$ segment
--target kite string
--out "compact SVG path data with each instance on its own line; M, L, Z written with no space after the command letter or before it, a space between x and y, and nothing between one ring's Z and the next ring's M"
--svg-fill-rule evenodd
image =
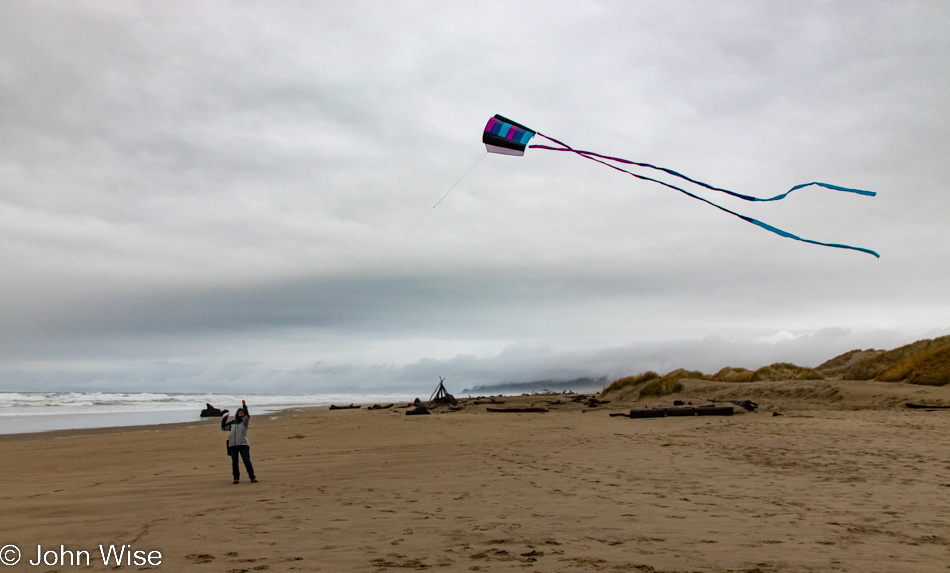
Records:
M562 142L537 132L538 135L555 143L561 145L563 149L552 148L545 146L531 146L536 148L572 152L580 156L645 181L653 182L678 191L688 196L708 204L720 210L733 215L747 222L784 237L808 243L824 246L854 250L867 253L880 258L878 253L870 249L835 243L826 243L800 237L757 220L740 214L678 187L657 179L637 174L606 162L583 151L574 149Z
M482 151L470 166L453 184L432 207L434 210L455 188L470 172L474 170L477 165L487 156L487 151Z
M453 190L471 173L484 158L487 154L487 151L481 151L473 162L442 196L401 238L397 240L383 256L379 258L376 262L370 269L371 273L377 269L402 243L420 227L431 213L448 195ZM346 300L350 299L348 295Z

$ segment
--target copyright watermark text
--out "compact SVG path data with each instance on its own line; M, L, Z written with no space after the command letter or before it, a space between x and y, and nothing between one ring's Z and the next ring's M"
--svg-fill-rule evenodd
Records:
M162 562L162 552L155 550L134 549L131 545L125 544L98 545L95 549L71 549L62 544L57 548L48 549L38 544L34 558L32 550L24 556L17 545L8 544L0 548L0 564L10 566L21 563L32 566L87 567L100 562L103 566L124 567L159 566Z

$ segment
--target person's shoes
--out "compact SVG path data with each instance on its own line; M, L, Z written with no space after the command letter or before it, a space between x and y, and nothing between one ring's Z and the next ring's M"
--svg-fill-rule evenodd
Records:
M233 484L239 484L240 479L234 479Z
M251 478L251 483L256 483L259 481L255 478L257 477Z

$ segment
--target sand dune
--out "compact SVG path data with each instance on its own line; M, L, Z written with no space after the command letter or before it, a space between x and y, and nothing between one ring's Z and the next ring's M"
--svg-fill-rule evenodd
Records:
M856 349L833 358L818 366L816 369L828 377L856 380L867 380L874 379L887 370L901 362L913 362L915 358L925 354L930 354L941 349L945 352L950 349L950 334L932 339L923 339L889 351L870 349L862 350ZM950 383L950 364L946 360L933 364L928 369L925 384L940 385ZM898 381L903 377L895 377L884 381Z
M0 453L10 466L0 476L0 540L36 553L36 545L77 548L117 542L163 553L162 569L178 571L383 571L413 569L452 571L656 571L668 572L945 571L950 561L950 482L948 475L950 412L911 411L901 406L905 400L950 404L950 389L871 382L796 381L740 384L685 380L679 400L754 398L760 410L727 418L671 418L639 420L607 417L634 404L670 404L673 397L616 402L593 408L559 395L506 398L506 405L546 406L545 414L492 414L470 403L460 411L406 417L403 410L350 410L304 409L256 417L249 436L260 483L232 485L223 439L214 421L184 426L51 437L8 438L0 443ZM69 570L31 567L21 564L9 570Z

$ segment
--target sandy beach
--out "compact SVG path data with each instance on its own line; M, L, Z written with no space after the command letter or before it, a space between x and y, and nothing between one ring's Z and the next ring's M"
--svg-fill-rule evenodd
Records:
M407 569L458 571L543 571L772 572L799 571L908 572L947 571L950 554L950 412L904 409L904 400L950 405L950 389L877 382L799 381L728 384L688 381L680 394L633 404L613 402L594 408L556 396L504 397L505 406L530 405L548 407L548 413L490 413L469 401L461 411L406 417L403 409L328 411L327 407L291 410L255 417L249 434L259 483L231 484L230 463L217 421L166 426L0 437L0 455L8 468L0 475L0 544L17 544L24 558L9 571L69 571L69 564L31 566L38 549L95 549L100 544L130 544L134 550L162 552L161 565L122 568L182 571L380 571ZM699 402L711 397L721 400L751 398L760 409L730 417L684 417L641 420L607 416L645 405L669 405L675 399ZM109 569L93 553L92 569Z

